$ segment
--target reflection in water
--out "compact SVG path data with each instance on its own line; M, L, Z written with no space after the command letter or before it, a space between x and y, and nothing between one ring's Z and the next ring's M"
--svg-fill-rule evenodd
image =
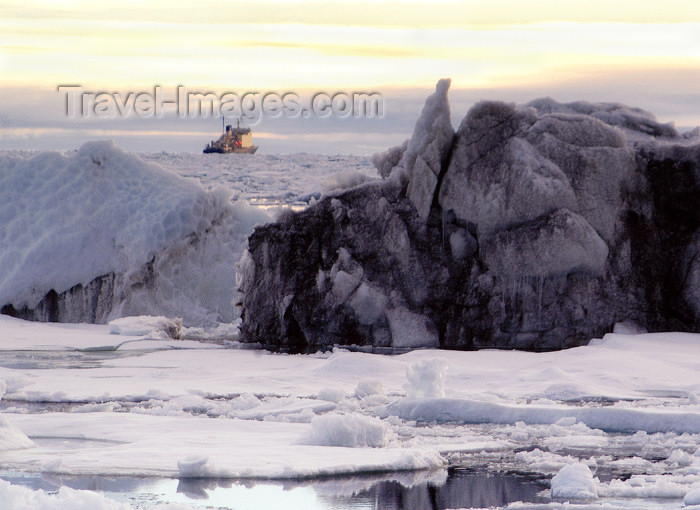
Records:
M451 469L445 478L445 471L436 472L431 478L425 479L425 472L406 474L404 478L393 476L374 483L350 495L330 492L326 494L322 484L315 489L320 498L327 503L326 507L335 509L356 508L359 502L365 503L364 508L387 510L440 510L450 508L487 508L506 505L514 501L537 502L547 502L544 498L538 497L538 493L548 486L526 476L510 474L479 472L463 469ZM405 478L415 476L413 480Z
M1 478L16 484L52 492L63 485L76 489L98 490L119 501L137 502L140 508L146 509L162 503L183 503L194 508L217 508L234 510L263 509L347 510L359 508L377 510L440 510L450 508L484 508L504 506L513 501L536 502L547 502L537 494L547 487L545 483L523 475L457 469L349 477L337 477L300 481L256 481L197 479L168 479L121 477L62 477L12 472L0 473Z

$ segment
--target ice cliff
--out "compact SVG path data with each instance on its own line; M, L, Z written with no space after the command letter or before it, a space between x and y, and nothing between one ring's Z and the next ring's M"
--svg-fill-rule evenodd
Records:
M378 347L409 347L553 349L582 344L611 330L616 322L626 320L652 331L669 330L700 331L700 139L697 132L681 136L672 125L658 123L650 113L618 104L578 102L563 104L544 98L525 105L491 101L475 104L455 132L450 122L449 80L441 80L425 105L410 140L372 158L383 180L362 185L322 200L306 210L288 215L279 222L257 228L249 240L249 250L241 260L242 340L294 351L343 343Z
M183 318L187 324L203 324L233 320L235 313L232 301L235 295L235 270L233 262L239 258L247 235L260 214L243 204L230 202L230 193L223 190L207 191L196 181L183 178L159 166L122 151L109 142L90 142L74 153L40 153L32 157L0 155L0 306L5 313L31 319L67 322L105 322L112 318L135 314L163 315Z

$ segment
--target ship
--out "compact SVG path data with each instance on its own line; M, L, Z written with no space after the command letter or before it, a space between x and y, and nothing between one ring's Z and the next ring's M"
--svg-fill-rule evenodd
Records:
M218 140L213 140L203 149L203 153L242 153L253 154L257 151L258 147L253 144L251 128L241 128L239 118L236 129L231 125L226 125L223 133Z

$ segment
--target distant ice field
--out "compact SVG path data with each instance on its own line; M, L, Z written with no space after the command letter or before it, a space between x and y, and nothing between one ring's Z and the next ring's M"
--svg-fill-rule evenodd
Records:
M318 198L323 190L332 191L333 186L341 177L359 173L371 178L378 178L377 172L368 157L352 155L329 155L304 153L282 154L203 154L162 152L160 153L138 153L142 159L155 162L183 176L196 178L207 188L223 185L234 191L233 199L244 199L254 205L270 206L281 205L306 205L312 196Z

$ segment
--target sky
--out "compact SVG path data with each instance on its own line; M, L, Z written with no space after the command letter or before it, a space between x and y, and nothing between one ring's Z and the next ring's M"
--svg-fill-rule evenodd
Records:
M160 116L117 107L140 93L153 94L157 85L166 100L175 99L178 86L189 92L256 97L293 94L304 107L319 93L345 98L357 93L375 93L382 97L381 117L331 111L329 115L257 115L243 120L252 127L261 152L373 153L407 139L424 101L440 77L452 78L450 97L455 127L473 103L484 98L523 102L546 95L558 100L616 101L650 110L661 120L685 129L700 125L700 3L696 0L586 0L478 0L406 1L364 0L280 1L164 1L4 0L0 6L0 149L76 149L86 140L110 138L127 150L197 152L222 130L220 116L181 115L173 108L164 108ZM67 92L60 85L74 85L81 103L100 94L103 110L95 111L95 103L86 103L82 114L66 115Z

